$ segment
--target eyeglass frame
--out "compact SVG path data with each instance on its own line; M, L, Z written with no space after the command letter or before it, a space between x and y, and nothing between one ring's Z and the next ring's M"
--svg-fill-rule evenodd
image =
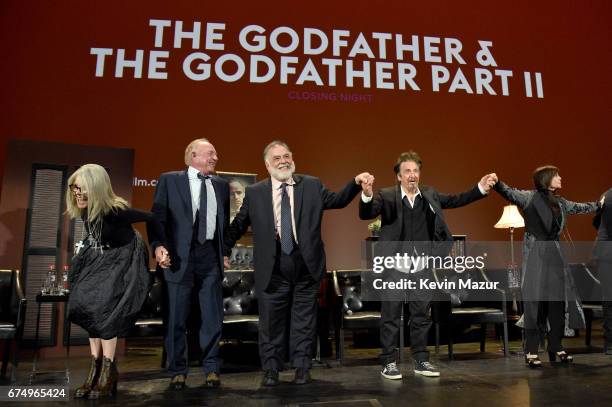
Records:
M86 195L87 193L87 191L83 191L81 187L76 184L70 184L69 187L73 195L81 194L82 195Z

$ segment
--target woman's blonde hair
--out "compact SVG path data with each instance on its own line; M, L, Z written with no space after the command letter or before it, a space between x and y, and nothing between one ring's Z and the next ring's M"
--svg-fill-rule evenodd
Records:
M83 209L78 208L75 195L72 193L70 185L75 184L78 178L82 192L87 195L88 201L88 222L94 222L110 212L127 208L128 204L124 199L116 195L113 191L109 175L106 170L102 166L95 164L86 164L82 166L71 175L68 181L69 186L66 192L67 214L72 218L80 218L82 214Z

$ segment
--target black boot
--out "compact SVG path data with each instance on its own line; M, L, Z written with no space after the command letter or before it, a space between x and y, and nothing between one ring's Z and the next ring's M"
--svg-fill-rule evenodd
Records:
M118 373L115 362L105 357L103 359L100 375L96 385L94 387L90 392L88 398L90 399L97 399L106 397L115 396L117 389Z
M102 361L101 359L97 359L92 355L89 371L85 382L80 387L76 389L75 394L75 398L82 398L87 397L90 392L97 382L100 374L101 369Z

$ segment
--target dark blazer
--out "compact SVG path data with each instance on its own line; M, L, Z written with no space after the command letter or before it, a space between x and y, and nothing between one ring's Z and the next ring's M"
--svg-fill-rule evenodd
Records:
M535 300L554 297L566 300L566 311L569 316L568 323L570 328L580 329L585 327L584 315L573 279L559 243L559 237L566 224L568 215L594 212L597 208L597 202L579 203L570 201L562 197L558 197L560 218L559 226L553 230L553 214L552 210L541 193L535 190L522 190L511 187L499 180L493 187L501 196L521 209L525 218L525 231L523 243L523 258L521 284L521 288L523 299ZM551 253L549 249L553 247L557 250L553 252L560 257L563 262L563 272L564 278L557 287L551 287L546 280L543 271L550 260ZM537 309L529 311L529 308L525 308L523 327L527 329L537 329L541 327L538 320Z
M612 241L612 188L605 193L605 199L604 204L597 213L593 220L593 224L595 228L599 230L600 227L603 226L607 232L607 236L601 236L598 234L597 240L606 241ZM606 244L608 247L610 246Z
M380 215L381 219L380 241L398 241L401 237L403 222L402 200L401 187L399 183L397 185L381 189L369 203L364 203L360 198L359 217L363 220L373 219ZM446 223L442 209L453 208L458 208L485 197L477 186L458 195L441 194L432 187L424 186L419 187L425 202L433 212L433 221L430 225L433 241L452 241L452 235Z
M150 241L153 253L158 246L162 245L168 250L172 263L170 269L164 270L164 276L167 282L180 282L186 270L193 236L193 228L192 201L187 170L163 173L159 178L154 197L152 212L162 226L162 233L153 233L153 237ZM213 175L211 181L214 188L217 201L217 217L216 234L218 239L220 271L223 271L223 257L222 250L224 242L224 235L229 225L229 185L227 181L220 177Z
M307 267L313 278L317 281L323 276L326 269L326 261L323 243L321 237L321 222L324 210L341 208L346 207L359 192L362 188L352 180L338 193L330 192L317 177L305 175L294 174L294 213L298 245ZM275 229L271 179L267 178L255 184L247 186L242 206L229 228L225 241L225 254L229 255L234 244L247 230L251 225L254 239L254 262L256 290L261 291L267 288L275 264L277 249L276 231Z

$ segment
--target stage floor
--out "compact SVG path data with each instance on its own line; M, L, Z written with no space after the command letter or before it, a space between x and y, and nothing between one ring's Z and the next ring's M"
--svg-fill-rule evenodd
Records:
M386 407L401 406L488 406L612 406L612 356L606 356L597 348L585 349L581 339L566 339L566 347L576 356L572 365L550 364L545 355L541 354L544 366L541 370L529 370L520 355L504 358L497 344L488 342L488 352L480 353L476 343L456 345L456 360L448 361L444 345L439 355L432 354L432 362L440 368L441 378L429 378L413 375L410 357L401 367L404 380L392 381L382 379L377 359L378 349L347 349L347 357L342 365L332 359L312 370L313 383L297 386L292 384L293 370L281 372L281 384L274 388L260 388L261 373L257 364L256 344L228 345L224 350L227 359L222 372L222 388L210 389L202 387L204 378L200 368L192 367L187 382L188 388L181 392L168 391L168 379L158 365L160 348L143 346L130 347L128 354L118 359L120 375L119 391L115 399L96 402L103 405L140 406L301 406L342 407L382 406ZM84 380L88 363L86 357L72 357L71 362L71 389L75 388ZM26 379L30 364L22 363L19 370L20 383ZM59 361L44 361L42 368L63 367ZM71 400L69 405L92 405L88 400ZM39 376L38 383L48 382L56 378ZM54 402L46 405L66 406L66 402ZM511 349L517 349L520 343L512 342ZM238 355L245 364L235 362ZM25 403L12 403L21 407Z

